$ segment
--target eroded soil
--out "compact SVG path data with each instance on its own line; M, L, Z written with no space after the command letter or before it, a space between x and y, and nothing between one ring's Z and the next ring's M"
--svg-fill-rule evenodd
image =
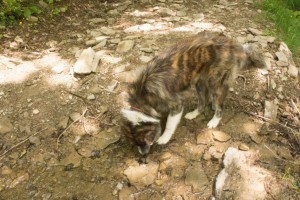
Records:
M264 194L260 199L300 199L299 189L300 139L299 130L300 106L298 78L290 75L287 67L278 65L275 54L280 46L280 40L269 41L265 38L249 32L249 28L264 30L274 30L270 21L262 21L260 12L250 1L237 0L227 1L192 1L188 0L132 1L76 1L61 2L69 6L67 12L55 17L40 17L38 24L26 23L21 26L5 30L0 49L0 118L10 131L0 134L0 199L125 199L153 200L160 199L210 199L214 194L214 182L221 167L222 157L228 147L235 147L245 151L252 155L251 165L261 169L266 178L262 179ZM267 70L256 70L241 72L225 103L225 112L221 125L215 130L206 130L206 124L214 113L209 109L202 115L191 121L183 119L169 144L162 146L155 145L146 159L146 163L142 163L136 148L125 139L120 130L120 105L121 93L125 90L126 84L122 78L127 72L140 66L164 48L175 43L181 38L193 35L204 30L220 31L242 42L258 43L269 57L271 67ZM74 76L71 69L81 51L90 46L102 54L97 72L88 75ZM264 118L266 100L275 102L279 107L276 121L271 121ZM135 45L124 53L116 51L119 43L126 40L133 41ZM196 105L195 95L191 91L191 97L186 101L185 112L192 110ZM228 190L227 199L237 199L235 194L241 192L224 188ZM243 199L253 199L249 190L249 196ZM295 62L298 67L300 63L295 58ZM15 39L18 35L22 40Z

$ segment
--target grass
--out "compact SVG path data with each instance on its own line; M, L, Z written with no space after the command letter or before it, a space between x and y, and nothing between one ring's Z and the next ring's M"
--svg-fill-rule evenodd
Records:
M277 33L280 38L285 41L295 56L300 56L300 0L264 0L261 4L262 9L265 10L268 17L275 22L277 29Z

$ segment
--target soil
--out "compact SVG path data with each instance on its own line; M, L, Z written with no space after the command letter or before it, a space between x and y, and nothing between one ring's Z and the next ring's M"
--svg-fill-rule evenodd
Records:
M275 55L280 43L278 39L267 44L265 51L272 55L272 67L267 70L254 70L241 72L225 103L225 112L221 125L216 129L226 134L226 141L218 138L205 126L214 113L210 109L194 120L187 120L183 118L175 134L169 143L163 146L155 145L146 159L141 158L135 146L129 143L120 131L120 98L127 85L121 77L129 71L145 64L140 58L150 58L169 45L174 44L181 38L191 36L202 30L214 30L221 31L234 38L241 37L248 38L248 28L275 30L271 21L264 20L261 13L251 1L233 0L224 5L224 1L158 0L125 1L82 1L75 1L62 1L58 6L68 6L67 11L56 16L40 16L37 23L25 21L20 26L4 29L0 50L0 119L13 128L6 133L0 133L0 199L79 199L136 199L140 200L157 199L210 199L214 194L214 183L219 171L222 167L222 157L228 147L236 147L254 154L254 165L268 172L268 177L272 177L272 181L264 181L266 194L262 199L300 199L300 122L300 91L298 79L289 75L287 67L277 67ZM86 75L74 75L71 68L77 59L78 52L88 47L86 42L92 39L91 32L106 26L115 31L109 34L106 44L98 49L102 54L97 72ZM150 178L135 185L126 172L135 167L151 165ZM265 100L274 100L278 106L278 113L275 121L264 118ZM123 54L116 51L119 41L130 40L134 41L134 47ZM195 96L192 92L191 98L186 101L185 112L192 110L197 104ZM93 18L102 18L103 22L91 23ZM15 42L18 35L23 42ZM299 60L294 58L295 63L299 67ZM117 79L118 85L111 87ZM227 199L238 199L229 195ZM246 199L251 199L251 191Z

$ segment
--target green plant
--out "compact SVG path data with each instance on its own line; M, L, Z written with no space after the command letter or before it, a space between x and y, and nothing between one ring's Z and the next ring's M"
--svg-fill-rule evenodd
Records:
M277 33L282 40L285 41L291 50L295 55L300 55L300 28L299 11L295 11L290 8L296 9L298 5L298 4L294 3L300 1L290 0L286 1L280 0L264 0L261 5L263 9L267 11L267 16L275 22L277 29Z
M299 191L300 193L300 186L298 181L297 183L297 179L293 176L292 171L290 167L288 167L285 171L282 177L282 179L288 182L289 182L289 183L291 187L292 188Z

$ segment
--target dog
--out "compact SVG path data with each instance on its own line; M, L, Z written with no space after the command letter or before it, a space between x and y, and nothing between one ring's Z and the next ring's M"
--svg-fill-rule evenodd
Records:
M211 102L215 110L214 115L207 125L208 129L217 127L222 117L223 108L223 104L229 88L233 83L239 70L257 67L262 68L266 66L263 55L255 45L248 44L242 45L221 33L211 32L202 32L197 35L187 39L167 49L155 57L144 67L138 69L134 74L135 79L128 85L126 102L131 106L121 110L124 121L122 130L128 138L132 139L137 146L139 152L143 155L148 154L151 146L156 142L161 145L168 143L175 131L181 119L183 112L183 103L187 96L186 92L191 86L195 86L198 96L198 105L196 109L186 114L185 118L190 120L196 118L204 109L207 104ZM163 116L167 116L164 132L161 135L162 129L161 121Z

